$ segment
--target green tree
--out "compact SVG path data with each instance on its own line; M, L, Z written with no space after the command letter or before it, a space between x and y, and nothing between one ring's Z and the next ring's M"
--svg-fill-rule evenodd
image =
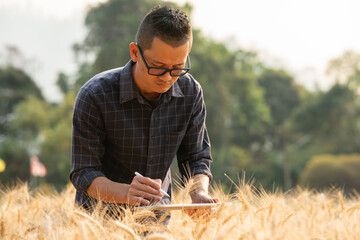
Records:
M279 153L272 155L282 159L283 177L283 183L286 190L290 188L292 184L291 169L291 162L288 148L291 143L292 145L293 135L290 130L289 125L290 117L294 111L299 105L301 101L301 94L302 88L296 84L292 76L282 70L276 70L268 69L262 73L258 80L260 85L264 91L265 100L270 109L271 115L271 123L267 131L267 140L270 145L272 150Z
M0 154L1 158L5 161L6 165L6 170L0 174L0 182L3 184L14 184L18 180L25 181L29 180L29 172L30 168L29 163L29 155L26 148L18 143L18 140L9 136L4 139L0 145Z
M73 90L64 96L61 103L52 109L52 118L50 124L43 129L43 140L39 143L40 151L39 156L46 165L48 170L48 174L46 177L46 181L54 185L57 189L61 189L67 183L70 170L71 148L71 137L73 105L75 100L76 94Z
M259 84L264 90L264 94L266 102L270 109L273 126L281 126L289 117L292 113L295 108L299 105L301 100L300 97L302 89L295 82L292 76L282 70L273 70L269 69L271 70L264 71L259 78Z
M49 103L44 100L31 95L21 102L17 104L13 113L13 118L9 127L12 135L23 142L30 142L36 139L41 132L43 128L49 124L51 117L51 107Z
M87 14L85 20L85 25L88 31L85 40L81 43L74 45L75 54L78 60L85 59L79 62L80 74L76 82L78 87L84 84L89 78L98 73L110 69L125 65L130 58L129 49L129 44L135 41L135 37L137 30L139 24L150 8L161 4L164 2L157 0L110 0L97 6L90 9ZM93 62L89 60L94 58ZM170 5L174 5L172 2Z
M69 78L70 77L65 74L66 73L60 72L59 74L58 72L58 77L56 83L56 84L62 93L65 94L69 92L71 86L70 85Z
M328 188L335 187L343 188L348 193L354 189L360 192L360 177L359 173L360 169L360 154L352 154L350 155L322 155L314 156L307 164L300 178L300 184L313 188L320 189L324 189Z
M16 105L30 95L34 95L42 99L42 95L40 90L30 76L20 69L16 68L12 66L0 66L0 123L0 136L7 133L7 124L11 119L11 115Z
M326 73L331 77L338 83L346 83L350 84L355 88L359 86L360 82L360 54L349 50L350 51L345 51L342 55L329 61Z
M30 95L23 101L17 104L12 114L12 118L7 125L7 131L5 139L0 145L0 155L5 161L8 166L2 179L6 183L13 182L17 179L24 181L29 180L30 172L29 173L30 156L39 152L39 143L41 142L42 138L41 132L43 128L49 124L50 118L49 114L51 109L49 104L45 101L34 96Z
M360 116L359 101L356 93L346 85L335 84L329 91L320 93L303 104L294 117L294 126L296 130L311 135L314 141L322 141L324 146L326 146L325 150L329 153L345 153L358 152L360 141L359 136L360 130L357 123Z
M360 141L359 135L360 131L358 122L360 118L360 106L358 90L360 81L359 60L358 54L351 52L345 52L343 55L330 61L328 67L328 74L335 79L335 83L328 91L320 91L309 94L304 100L291 119L291 128L299 139L307 139L306 143L299 147L290 149L290 153L293 159L292 163L296 166L296 175L299 176L310 158L317 155L324 154L346 154L359 153Z
M43 180L54 185L57 189L61 189L68 181L68 176L70 169L71 133L73 104L74 104L76 93L72 91L65 95L62 102L58 104L50 104L45 101L32 96L21 102L16 106L11 123L9 124L12 138L5 141L5 147L10 140L15 146L5 151L5 157L1 157L8 162L16 162L20 167L11 170L13 175L8 175L10 181L15 176L23 180L27 180L29 175L28 173L29 157L32 155L38 155L43 164L46 166L48 174ZM22 158L17 157L21 151L17 149L22 149ZM27 170L27 175L22 173ZM11 152L12 149L19 152Z
M204 37L200 31L194 31L194 39L193 48L191 53L192 65L191 73L202 85L208 112L207 117L207 124L212 142L214 146L219 148L231 144L235 144L247 148L255 141L262 141L261 136L266 125L269 120L269 112L263 98L262 92L256 81L256 69L260 68L260 64L254 53L240 50L232 51L224 44L215 42Z
M27 61L16 47L7 47L6 56L4 61L0 67L0 157L5 160L7 167L5 172L1 174L0 178L3 183L9 183L19 179L24 181L29 179L29 155L28 150L29 146L29 142L27 138L34 134L37 129L32 128L30 132L25 133L20 126L18 128L14 122L15 116L18 114L16 110L19 104L29 98L35 97L41 99L43 98L40 90L31 77L23 70L19 67L25 68ZM37 108L32 105L31 108L21 109L36 112Z

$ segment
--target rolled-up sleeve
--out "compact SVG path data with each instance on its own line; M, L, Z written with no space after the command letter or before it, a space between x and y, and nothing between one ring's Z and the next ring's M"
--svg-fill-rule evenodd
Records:
M105 136L104 123L96 102L89 92L84 89L81 89L78 94L74 107L72 133L72 143L71 166L70 179L76 189L83 194L87 195L87 190L94 179L101 176L105 176L101 171L101 159L104 154L104 147L103 143Z
M206 109L203 97L202 89L201 89L200 85L197 85L198 89L198 93L196 96L192 113L192 116L189 123L184 137L179 148L177 155L178 165L180 173L183 179L183 183L187 179L197 174L204 174L208 176L211 181L212 179L212 175L210 169L210 165L212 160L211 153L211 147L207 131L205 122L206 118Z

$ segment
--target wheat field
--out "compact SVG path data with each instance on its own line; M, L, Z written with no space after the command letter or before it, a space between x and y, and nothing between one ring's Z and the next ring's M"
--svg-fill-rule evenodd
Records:
M286 193L269 193L257 190L250 184L240 184L235 194L225 194L219 188L215 189L213 195L219 197L222 202L232 202L231 206L222 205L213 211L212 218L208 221L203 220L193 221L188 215L181 211L173 211L171 220L167 228L159 224L152 225L141 223L136 220L152 213L146 210L137 211L133 213L127 211L123 219L117 220L104 218L104 212L98 209L91 215L74 206L75 189L70 185L61 193L47 189L36 189L30 191L27 184L20 184L11 188L2 188L0 199L0 239L115 239L255 239L319 239L360 239L360 195L355 193L350 197L344 197L341 191L335 190L324 192L314 192L298 188ZM185 189L174 194L174 203L180 203L189 202ZM145 236L144 232L149 232Z

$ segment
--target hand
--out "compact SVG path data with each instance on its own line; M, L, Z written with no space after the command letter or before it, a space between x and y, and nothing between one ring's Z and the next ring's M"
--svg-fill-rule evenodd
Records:
M210 208L208 209L200 209L184 210L184 212L188 214L194 221L198 222L202 221L206 222L210 221L214 214L214 210ZM221 201L217 198L214 198L210 196L210 195L203 191L199 192L198 192L191 194L192 202L193 203L217 203Z
M135 176L132 181L129 187L127 195L127 200L128 204L135 205L135 206L144 205L149 205L151 201L155 201L160 202L163 196L164 195L160 192L161 184L161 180L159 179L151 179L147 177L137 176Z
M214 198L209 195L209 194L204 191L199 191L201 192L198 192L191 194L192 203L218 203L220 200L218 198Z

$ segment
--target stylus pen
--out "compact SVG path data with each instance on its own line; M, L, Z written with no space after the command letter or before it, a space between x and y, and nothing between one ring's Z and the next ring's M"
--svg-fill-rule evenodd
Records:
M166 192L162 189L160 189L160 192L164 195L168 197L170 197L167 192ZM143 177L140 173L136 172L135 171L135 175L138 176Z

